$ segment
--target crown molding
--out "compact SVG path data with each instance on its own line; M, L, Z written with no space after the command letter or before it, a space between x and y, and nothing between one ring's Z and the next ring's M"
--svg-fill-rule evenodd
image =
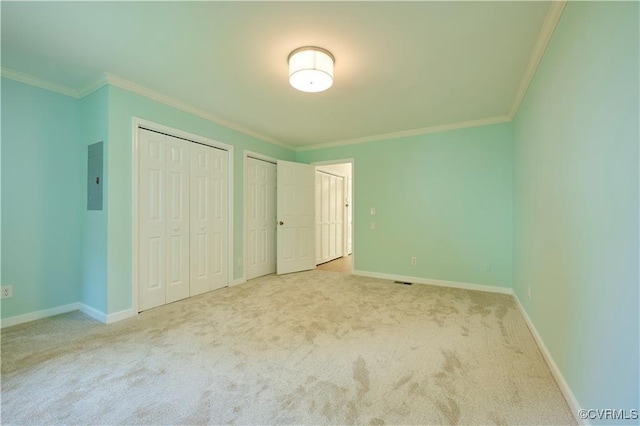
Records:
M537 40L530 57L528 64L517 91L509 113L511 118L515 117L545 52L549 42L561 17L568 0L555 0L550 6Z
M79 90L47 81L28 74L4 67L0 68L2 77L6 78L75 98L80 99L107 85L112 85L148 98L191 114L255 138L294 151L294 147L278 141L259 133L246 128L238 124L202 110L186 103L162 94L153 90L110 73L105 73L95 81L84 88Z
M115 86L183 111L215 123L266 142L292 150L295 149L293 147L246 128L236 123L210 113L178 100L117 76L109 73L105 73L106 80L109 85Z
M1 76L9 79L57 93L76 98L80 98L78 91L72 88L41 79L28 74L4 67L1 67Z
M350 139L297 147L283 143L257 132L253 131L238 124L153 90L110 73L106 73L93 83L83 89L79 90L40 79L24 73L3 67L0 74L4 77L65 95L80 99L109 84L137 94L180 110L255 138L278 146L298 152L351 145L384 140L421 135L508 122L515 117L544 54L549 42L567 4L567 0L555 0L551 3L542 27L508 115L496 116L483 119L441 125Z
M473 127L477 127L508 122L513 118L508 115L504 115L481 119L455 123L434 126L385 134L373 135L365 137L331 142L312 145L296 148L297 152L352 145L384 140L423 135Z
M109 84L106 75L102 74L97 80L78 91L79 98L83 98L89 95L105 86Z

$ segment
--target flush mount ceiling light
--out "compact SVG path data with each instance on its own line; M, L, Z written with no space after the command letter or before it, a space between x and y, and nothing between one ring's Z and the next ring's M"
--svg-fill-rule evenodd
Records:
M332 54L327 50L317 47L302 47L292 51L288 58L289 66L289 82L295 89L306 92L320 92L326 90L332 86L333 82L333 69L335 60Z

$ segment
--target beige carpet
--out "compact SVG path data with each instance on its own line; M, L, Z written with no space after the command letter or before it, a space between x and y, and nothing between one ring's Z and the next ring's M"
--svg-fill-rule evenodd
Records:
M2 330L2 424L498 424L574 424L573 417L510 296L418 285L407 286L386 281L320 271L278 276L269 276L148 311L137 317L105 327L76 312Z

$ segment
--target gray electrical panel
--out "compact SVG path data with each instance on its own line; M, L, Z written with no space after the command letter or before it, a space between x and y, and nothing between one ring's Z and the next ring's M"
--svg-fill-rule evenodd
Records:
M87 210L103 210L103 142L98 142L88 146L88 160L87 193Z

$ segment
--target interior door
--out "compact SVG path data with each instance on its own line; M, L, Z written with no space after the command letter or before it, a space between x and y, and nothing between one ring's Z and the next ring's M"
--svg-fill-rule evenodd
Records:
M166 190L166 234L167 238L166 257L166 304L189 297L190 293L189 274L189 231L190 227L189 208L189 142L169 136L165 136L166 148L167 185Z
M316 194L315 198L316 206L316 264L324 263L343 256L345 244L344 235L344 218L345 214L344 183L345 179L340 176L333 175L323 171L316 171Z
M346 254L348 255L352 254L352 222L353 224L352 218L353 204L352 189L353 181L350 175L346 180L346 204L347 208L346 219Z
M140 129L139 140L139 217L138 221L139 235L139 277L139 310L143 311L166 303L165 267L166 245L166 233L165 210L166 189L165 136L161 134Z
M276 272L276 164L266 161L247 157L247 167L246 171L247 187L247 280Z
M191 256L190 260L191 280L190 296L210 291L227 285L227 210L227 151L199 144L191 144L191 158L190 177L191 181L190 196L191 238Z
M228 259L229 254L228 243L228 223L229 219L228 214L228 184L229 174L228 170L229 158L229 152L224 150L214 148L210 148L212 157L213 209L213 242L214 246L213 261L213 278L211 286L211 290L228 286L229 282Z
M315 234L314 230L315 170L314 166L278 160L277 165L278 174L277 185L277 274L283 274L311 269L315 269Z

